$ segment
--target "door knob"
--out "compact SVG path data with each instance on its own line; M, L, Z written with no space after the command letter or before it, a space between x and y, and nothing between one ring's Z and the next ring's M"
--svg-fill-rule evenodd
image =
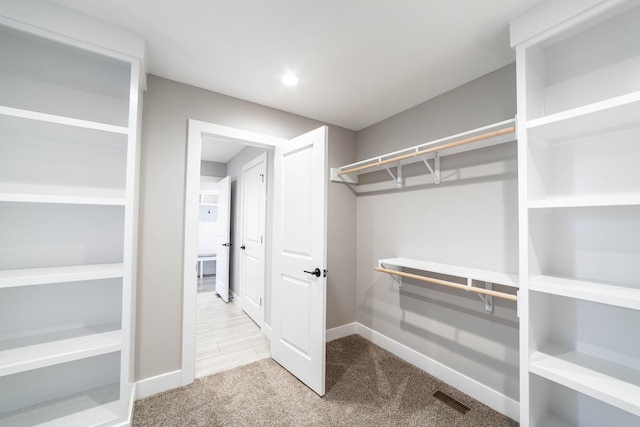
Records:
M315 276L318 277L320 277L322 273L320 269L316 267L314 271L308 271L304 270L304 272Z
M229 247L233 244L229 243L223 243L222 246L225 247Z
M246 248L245 244L244 246L243 244L240 248L241 250L245 250Z

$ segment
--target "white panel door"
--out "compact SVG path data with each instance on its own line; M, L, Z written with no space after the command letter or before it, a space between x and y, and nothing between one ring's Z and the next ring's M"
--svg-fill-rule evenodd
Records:
M326 150L327 127L322 127L277 146L275 152L274 204L274 229L272 299L272 358L321 396L325 394L326 282L325 274L326 252Z
M229 302L229 282L230 240L230 177L228 176L218 182L218 225L217 223L218 235L217 241L218 243L216 265L216 291L225 302Z
M242 221L241 226L242 244L240 253L241 261L240 287L242 296L242 308L258 325L262 326L264 314L265 262L266 185L266 152L257 158L244 165L242 171Z

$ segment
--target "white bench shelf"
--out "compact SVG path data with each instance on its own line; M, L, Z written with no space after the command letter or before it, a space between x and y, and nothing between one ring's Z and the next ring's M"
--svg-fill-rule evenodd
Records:
M216 261L218 256L214 255L198 255L199 271L199 277L202 278L203 276L204 266L204 262L211 261Z

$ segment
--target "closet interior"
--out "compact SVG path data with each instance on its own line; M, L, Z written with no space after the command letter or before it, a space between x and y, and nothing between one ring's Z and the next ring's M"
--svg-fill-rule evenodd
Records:
M637 426L640 414L640 167L640 3L635 0L586 1L570 14L557 2L549 1L511 23L511 42L516 52L517 117L331 169L331 185L349 185L364 208L376 207L363 230L385 221L388 206L374 206L378 200L397 201L396 195L418 186L447 186L445 157L466 153L490 153L499 146L517 148L517 196L514 201L518 272L420 259L418 247L442 242L411 243L404 253L395 245L386 256L370 256L372 247L358 254L358 274L376 274L362 299L370 302L384 283L386 296L372 303L382 313L357 307L358 321L369 320L372 331L401 341L413 333L452 363L448 368L478 387L468 392L481 401L485 392L500 400L501 410L525 426ZM40 27L0 15L0 240L0 390L12 390L0 399L0 425L117 425L129 423L134 398L135 296L140 116L145 79L143 40L101 24L105 38L88 35L86 17ZM217 198L215 186L203 183L199 199L201 239L198 250L198 275L215 273ZM495 345L496 351L463 372L464 358L445 351L481 343L514 332ZM447 304L426 314L459 321L440 336L420 329L425 301L434 306L445 299ZM493 328L486 336L460 333L459 324L480 317ZM451 292L432 298L433 285L441 285ZM365 179L373 173L385 175L385 181ZM493 192L506 200L510 187ZM517 343L517 356L510 355L510 340ZM379 241L389 238L385 230L377 230ZM402 313L402 317L386 319L387 312ZM473 305L459 296L473 294ZM418 165L428 178L413 173ZM484 349L471 348L470 355L478 355ZM510 265L510 260L500 260L494 264Z

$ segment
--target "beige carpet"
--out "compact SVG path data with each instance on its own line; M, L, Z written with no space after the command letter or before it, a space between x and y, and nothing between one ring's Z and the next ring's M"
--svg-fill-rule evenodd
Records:
M518 426L516 422L494 411L362 338L355 335L330 342L327 346L327 392L323 399L319 397L271 359L267 359L197 380L191 385L168 391L136 402L133 425L138 427L149 426L454 426ZM432 396L436 390L442 390L471 409L463 415Z

